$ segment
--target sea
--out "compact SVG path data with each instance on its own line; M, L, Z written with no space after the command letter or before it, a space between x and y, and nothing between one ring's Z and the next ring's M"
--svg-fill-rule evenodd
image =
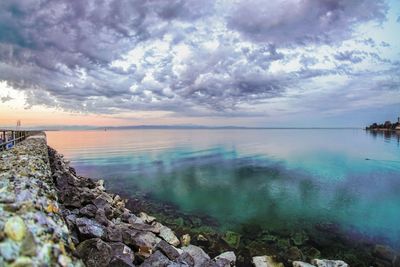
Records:
M219 233L237 233L247 245L258 239L259 247L265 242L285 240L280 243L289 247L295 245L301 249L317 248L322 254L339 253L340 248L366 246L367 250L377 244L383 244L398 250L400 246L400 133L390 132L371 132L360 129L136 129L126 130L50 131L46 133L49 145L65 156L80 175L104 180L108 190L135 200L142 200L162 205L153 211L161 214L164 206L167 212L173 212L187 218L200 218L202 224L208 224ZM294 242L293 233L304 233L301 242ZM327 239L322 241L315 236L324 236L326 232Z

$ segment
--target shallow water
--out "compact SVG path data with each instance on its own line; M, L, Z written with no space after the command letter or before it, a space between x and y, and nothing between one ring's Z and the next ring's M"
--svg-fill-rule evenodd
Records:
M171 203L181 211L190 214L200 214L210 216L218 221L222 230L235 230L244 225L253 225L268 229L306 229L322 223L332 223L358 236L373 238L396 247L400 247L400 135L396 134L370 133L362 130L324 129L291 130L283 129L253 130L179 130L74 131L47 132L48 143L69 159L80 175L105 179L108 188L117 192L124 192L135 196L139 192L159 201Z

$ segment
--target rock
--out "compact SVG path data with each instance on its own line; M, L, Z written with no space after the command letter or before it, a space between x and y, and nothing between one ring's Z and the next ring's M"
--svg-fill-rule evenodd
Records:
M123 238L122 237L122 233L120 228L113 226L109 226L106 230L106 237L107 241L118 242L122 242Z
M156 252L146 259L141 265L143 267L149 267L162 266L166 266L171 263L169 259L159 251L156 251Z
M186 234L181 237L181 242L182 246L188 246L190 244L191 240L191 238L189 234Z
M97 211L97 207L96 206L92 204L89 204L80 209L79 213L84 216L91 218L95 217Z
M34 265L31 258L27 257L19 257L9 266L12 267L33 267Z
M150 225L142 223L132 223L131 222L130 227L136 230L145 231L147 231L155 233L160 233L161 227L159 227L155 225Z
M0 189L0 203L6 203L4 204L14 203L16 201L16 197L14 193L15 192L8 191L6 187L4 187Z
M231 247L234 248L238 248L240 241L240 234L236 233L232 231L227 231L225 234L225 236L221 238Z
M387 246L381 245L376 245L373 250L373 255L381 259L386 260L391 262L395 259L396 255L395 251L391 248Z
M98 209L96 212L95 219L96 221L104 226L108 226L110 223L110 222L107 217L105 213L104 209Z
M294 245L299 246L303 245L309 238L305 232L303 231L299 232L296 232L296 233L292 235L291 239Z
M21 217L17 216L16 216L9 218L6 222L4 228L4 232L6 233L7 237L11 239L16 241L20 241L25 237L27 230L26 226L24 222Z
M0 245L0 256L6 260L7 261L13 260L18 256L20 251L19 248L19 247L16 242L11 241L7 241L5 242L1 242Z
M105 228L97 222L94 220L89 219L84 217L80 218L76 218L76 225L81 235L89 237L96 237L100 238L104 236L105 236Z
M58 256L58 261L57 259L58 264L62 267L67 267L72 265L72 261L71 258L68 257L62 254Z
M125 244L129 245L133 245L134 236L138 233L138 231L131 229L122 225L117 225L116 228L117 226L120 230L122 235L122 239Z
M252 262L255 267L284 267L283 263L279 263L274 260L271 256L257 256L252 258Z
M397 255L393 261L393 267L400 267L400 255Z
M197 243L196 241L197 245L199 245L205 247L206 247L210 246L210 242L208 238L201 234L200 234L196 237Z
M179 239L178 239L173 231L169 228L159 223L156 223L155 226L159 228L159 236L170 244L174 246L178 246L180 243Z
M111 204L113 201L113 200L110 195L104 192L92 201L95 206L99 209L104 209L104 208L107 204Z
M197 236L197 240L200 241L202 241L207 242L208 240L204 235L200 234Z
M27 231L26 237L24 239L21 245L21 249L22 255L27 256L35 256L36 254L36 246L37 248L36 242L33 235L30 231Z
M286 250L290 245L290 243L289 239L285 238L279 238L277 239L277 243L278 247L282 250Z
M160 250L162 252L171 260L176 260L180 255L178 251L177 251L175 247L171 246L170 244L163 240L161 240L156 246L156 248Z
M182 252L179 257L175 260L176 262L181 264L185 266L194 266L195 263L193 258L189 253L185 252Z
M193 259L194 263L194 267L199 267L203 264L210 260L210 257L199 247L192 245L188 245L190 246L182 247L182 249L183 251L188 253Z
M82 242L78 245L76 251L79 256L83 260L87 267L107 267L111 259L112 253L112 247L97 237L92 239L89 239Z
M304 252L308 257L312 259L317 258L319 258L321 256L321 252L317 249L313 247L309 247L311 248L307 248Z
M236 256L234 252L230 251L229 252L225 252L215 257L214 260L219 267L228 267L235 266L236 260Z
M314 265L318 267L348 267L348 264L343 261L339 260L331 260L321 259L323 260L318 259L314 259L310 262Z
M59 213L59 209L57 204L55 203L51 203L45 208L47 209L45 209L47 213Z
M130 244L134 245L134 246L138 247L143 251L149 250L150 252L155 247L158 242L156 237L153 233L149 232L137 232L132 238L132 240L130 240Z
M315 266L308 263L303 262L299 261L295 261L292 263L293 267L315 267Z
M124 244L120 242L115 242L117 243L110 243L109 245L111 246L112 250L112 257L110 262L110 266L122 266L126 267L130 266L134 266L133 263L134 259L135 259L133 251L127 246Z
M143 221L147 223L151 223L155 221L156 219L156 218L147 214L143 212L140 212L139 214L139 218L143 220Z
M132 267L136 266L131 262L128 262L123 259L122 259L118 257L113 257L115 258L112 258L109 264L109 267Z
M303 256L303 255L300 249L296 247L293 247L289 248L289 249L286 254L288 259L289 260L293 261L298 260L302 260Z

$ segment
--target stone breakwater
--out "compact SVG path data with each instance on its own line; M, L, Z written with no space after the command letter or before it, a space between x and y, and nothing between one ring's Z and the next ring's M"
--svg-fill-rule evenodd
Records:
M0 266L145 266L169 266L222 267L235 266L236 256L233 251L227 251L212 259L202 248L190 244L191 237L186 233L178 238L173 230L160 223L153 217L143 212L135 214L125 207L126 201L117 195L106 192L102 181L79 176L63 157L54 150L47 147L45 135L31 137L14 148L0 155ZM346 262L314 259L309 263L295 261L290 264L296 267L329 266L346 267ZM277 262L275 256L254 256L252 262L255 267L284 267L283 263Z
M30 137L14 148L0 153L0 266L84 266L82 262L71 253L75 250L74 244L70 236L69 230L60 212L60 208L57 199L57 192L54 186L50 167L46 140L44 134Z

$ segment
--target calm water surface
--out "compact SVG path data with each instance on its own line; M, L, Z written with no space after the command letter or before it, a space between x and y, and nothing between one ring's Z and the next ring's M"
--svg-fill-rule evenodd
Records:
M134 194L139 191L157 200L172 203L183 212L208 215L216 219L223 229L234 229L246 223L273 229L282 227L289 228L305 228L320 223L334 223L367 236L382 238L393 246L400 248L400 134L374 134L359 130L320 130L136 130L114 131L73 131L47 132L48 143L68 158L81 175L106 179L107 187L114 191L122 191Z

